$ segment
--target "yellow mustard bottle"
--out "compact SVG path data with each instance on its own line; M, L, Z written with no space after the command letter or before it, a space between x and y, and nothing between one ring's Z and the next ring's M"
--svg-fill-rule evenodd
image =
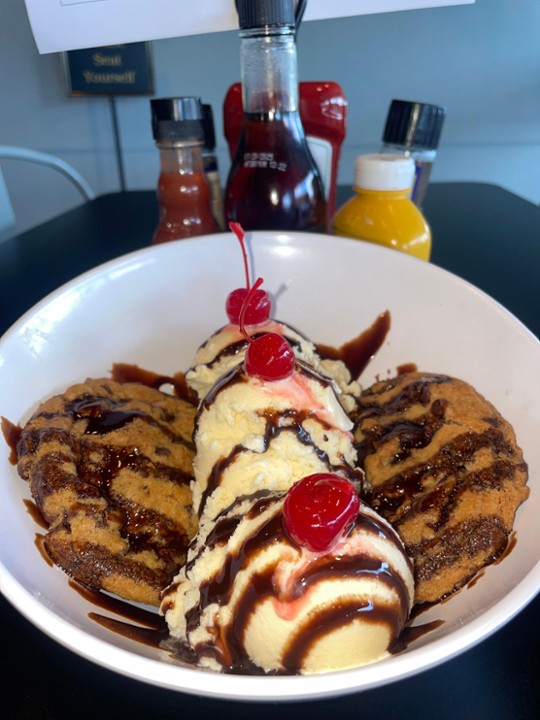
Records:
M431 231L422 213L410 199L410 194L414 183L415 165L412 158L394 154L368 154L357 157L355 162L354 187L355 195L336 211L333 219L332 226L334 234L375 243L401 251L425 260L429 260L431 251Z

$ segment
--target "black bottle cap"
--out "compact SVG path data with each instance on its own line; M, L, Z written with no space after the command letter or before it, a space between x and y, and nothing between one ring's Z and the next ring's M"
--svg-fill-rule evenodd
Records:
M295 0L236 0L236 4L238 12L240 29L249 29L273 26L295 25Z
M216 146L214 123L212 107L208 104L202 104L203 117L202 122L203 123L204 141L204 147L209 150L214 150Z
M441 106L410 101L398 100L393 99L391 103L387 117L383 135L383 143L434 150L438 147L440 137L445 117L446 109Z
M201 141L204 137L203 122L203 111L200 97L181 97L179 98L160 98L151 100L152 126L154 140L160 142L171 142L185 140Z

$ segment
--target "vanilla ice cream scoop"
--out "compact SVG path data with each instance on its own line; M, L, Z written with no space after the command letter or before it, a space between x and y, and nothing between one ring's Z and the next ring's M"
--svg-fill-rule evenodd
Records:
M230 323L213 334L199 347L185 376L188 384L197 394L200 399L204 398L212 386L225 374L244 361L248 341L241 333L237 324ZM353 379L347 367L341 360L321 359L314 343L290 326L283 323L269 319L256 325L246 325L247 331L254 339L267 332L275 333L285 338L289 343L295 355L298 359L334 381L336 393L347 412L351 412L361 391L359 384Z
M268 292L262 289L263 279L259 278L251 285L245 233L240 224L232 222L228 225L238 240L242 253L246 283L245 288L238 288L230 292L226 299L225 308L230 323L211 335L198 349L189 369L185 374L186 382L201 401L221 377L243 362L249 343L266 334L273 334L285 338L297 359L313 368L330 379L335 383L335 391L340 397L340 401L347 412L352 412L356 407L361 389L344 362L339 359L322 359L313 343L290 326L270 318L272 305Z
M390 525L372 509L358 501L353 519L328 550L317 552L298 544L287 529L284 507L288 494L263 491L248 498L241 499L214 521L207 518L202 522L197 538L189 551L187 564L164 594L161 608L172 636L188 646L195 654L199 665L213 670L238 673L307 674L337 671L370 663L386 657L408 618L414 593L412 570L400 539Z
M237 324L230 323L211 335L198 349L194 357L190 368L186 373L186 379L191 388L197 392L199 398L203 398L218 379L237 365L243 362L248 342ZM296 331L282 323L268 319L256 325L246 325L246 329L250 335L255 338L263 333L274 332L286 338L293 349L295 355L308 364L313 366L317 361L317 353L313 343Z
M194 436L196 455L194 462L193 505L196 513L214 518L238 498L262 490L286 490L297 480L315 472L333 472L352 480L360 480L364 473L355 468L356 453L351 432L353 425L340 403L330 380L303 363L296 361L294 372L283 380L265 381L251 375L241 366L236 366L211 388L199 406L195 421Z

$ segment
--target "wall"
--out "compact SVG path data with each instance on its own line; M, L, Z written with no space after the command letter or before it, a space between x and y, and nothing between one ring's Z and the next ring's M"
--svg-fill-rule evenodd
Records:
M537 0L477 0L476 4L304 23L298 36L300 80L337 80L345 90L349 103L349 124L340 167L340 182L350 184L356 154L377 150L388 106L393 97L445 104L448 115L431 180L466 180L496 183L538 204L540 199L540 4ZM56 154L74 165L87 179L99 195L119 188L112 127L111 104L107 98L68 98L60 55L40 56L35 48L23 0L2 0L0 7L0 144L21 145ZM197 94L214 106L222 182L230 165L222 132L221 105L226 88L239 77L238 40L235 31L152 42L157 96ZM2 167L18 221L12 232L24 230L80 202L78 194L48 170L3 160ZM157 155L151 138L148 97L120 98L116 102L128 189L154 187L157 174Z

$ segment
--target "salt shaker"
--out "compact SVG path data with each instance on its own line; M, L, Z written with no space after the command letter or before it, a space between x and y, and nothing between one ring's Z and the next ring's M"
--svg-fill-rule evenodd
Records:
M433 164L435 159L446 112L444 107L437 105L394 99L390 105L382 138L383 142L382 153L401 154L414 160L416 169L416 175L410 199L421 209Z

